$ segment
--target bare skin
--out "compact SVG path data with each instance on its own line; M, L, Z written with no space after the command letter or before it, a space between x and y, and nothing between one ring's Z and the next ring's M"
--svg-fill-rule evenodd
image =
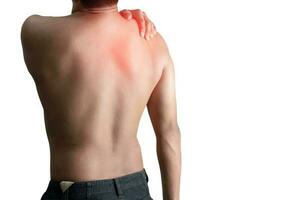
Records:
M174 69L165 42L158 33L150 40L145 40L139 36L139 31L134 21L125 20L118 12L117 7L101 8L91 11L78 6L71 15L60 17L47 17L36 15L31 16L24 22L21 33L24 57L28 70L34 79L43 109L47 135L49 142L51 162L51 179L56 180L82 181L108 179L139 171L144 169L140 146L137 137L138 124L143 111L147 107L154 129L157 140L157 153L161 171L164 196L164 200L172 200L179 199L180 171L181 166L180 145L180 131L177 123L176 108Z

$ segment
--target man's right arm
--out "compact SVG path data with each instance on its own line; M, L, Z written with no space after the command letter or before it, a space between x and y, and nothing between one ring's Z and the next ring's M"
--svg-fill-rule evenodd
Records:
M159 81L155 87L148 101L147 106L148 111L154 130L156 137L156 150L160 168L163 191L163 200L179 200L180 194L181 159L181 135L177 120L176 96L175 89L175 74L173 62L169 54L167 46L161 36L158 34L160 42L159 46L163 49L165 57L164 67Z

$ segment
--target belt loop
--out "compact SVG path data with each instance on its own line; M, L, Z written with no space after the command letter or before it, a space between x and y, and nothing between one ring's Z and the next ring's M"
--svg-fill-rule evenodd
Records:
M118 195L118 199L123 199L124 197L123 190L122 192L120 181L118 178L114 178L113 180L117 195Z
M147 183L149 180L148 175L145 169L144 168L144 173Z
M65 190L67 191L63 192L63 195L62 200L68 200L69 192L69 190Z
M86 187L86 191L87 199L90 199L92 194L92 184L89 182L87 182Z

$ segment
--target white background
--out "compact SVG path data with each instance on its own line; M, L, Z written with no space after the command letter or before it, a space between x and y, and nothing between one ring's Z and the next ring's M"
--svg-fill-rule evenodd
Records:
M295 0L246 0L174 1L120 0L120 8L141 8L148 14L168 43L175 64L178 119L182 137L182 165L181 200L300 200L300 194L300 32L300 3ZM43 118L42 108L38 98L34 83L24 64L20 40L20 26L27 16L34 14L57 16L70 14L72 0L26 0L24 1L3 1L1 5L0 20L1 26L0 49L0 158L0 181L1 199L39 199L46 188L49 180L49 153ZM161 190L160 173L155 150L155 137L145 109L138 135L143 153L145 167L148 173L150 193L155 200L162 200Z

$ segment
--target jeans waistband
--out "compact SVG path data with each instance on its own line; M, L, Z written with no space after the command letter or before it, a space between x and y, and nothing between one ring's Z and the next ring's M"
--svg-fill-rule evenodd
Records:
M132 173L122 176L110 179L106 179L87 181L78 182L74 182L67 190L68 194L69 192L82 193L91 193L98 192L96 193L116 192L120 195L122 195L122 191L140 184L142 184L149 181L148 176L146 171L144 167L141 171L136 172ZM60 187L60 181L56 181L51 179L48 184L47 191L48 192L53 193L51 192L58 193L56 192L62 193L62 191Z

